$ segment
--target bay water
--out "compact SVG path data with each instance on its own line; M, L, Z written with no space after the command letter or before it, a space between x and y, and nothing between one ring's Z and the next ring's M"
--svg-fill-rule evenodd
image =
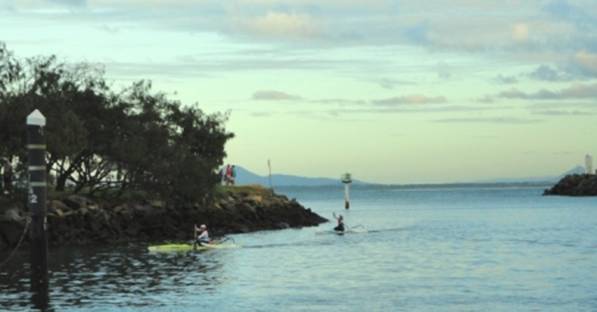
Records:
M277 188L276 192L285 194L332 221L315 227L230 235L238 248L188 252L150 253L144 243L98 247L94 246L51 249L49 254L50 284L47 301L40 303L29 289L28 253L25 249L0 270L0 311L46 310L51 311L597 311L597 197L578 198L540 195L548 185L472 185L384 186L354 185L351 190L351 208L344 210L343 186ZM332 213L342 214L349 231L343 235L334 234ZM1 261L8 255L0 253Z

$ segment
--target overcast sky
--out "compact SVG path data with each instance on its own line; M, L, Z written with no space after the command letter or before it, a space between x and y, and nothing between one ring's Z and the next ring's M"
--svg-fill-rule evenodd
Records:
M0 0L0 39L19 57L56 54L62 61L101 63L116 89L141 79L151 79L155 87L188 105L196 105L207 112L231 112L227 128L237 136L226 145L228 161L263 175L267 172L267 159L271 159L273 172L311 176L339 177L346 170L361 180L388 183L459 182L501 178L557 175L583 162L587 152L597 156L597 1L586 1L377 0Z

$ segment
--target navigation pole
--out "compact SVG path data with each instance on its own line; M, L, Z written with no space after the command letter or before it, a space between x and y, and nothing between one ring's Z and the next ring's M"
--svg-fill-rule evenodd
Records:
M342 175L341 180L343 184L344 182L345 188L345 192L344 196L345 202L345 209L349 210L350 206L349 193L350 185L352 182L350 173L346 173Z
M27 129L28 171L28 189L27 206L31 215L30 237L31 247L31 290L33 294L33 301L39 303L43 307L45 302L47 305L48 285L48 275L47 256L48 252L46 227L47 223L46 216L46 196L47 192L46 187L46 146L44 134L44 128L46 124L46 120L39 110L35 110L26 119Z

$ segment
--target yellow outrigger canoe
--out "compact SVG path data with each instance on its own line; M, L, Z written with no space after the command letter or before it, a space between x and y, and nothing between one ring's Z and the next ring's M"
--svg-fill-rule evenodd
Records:
M197 245L190 243L174 243L170 244L153 245L148 247L149 252L176 252L193 251L197 251L215 249L221 249L238 248L239 246L235 244L207 244Z

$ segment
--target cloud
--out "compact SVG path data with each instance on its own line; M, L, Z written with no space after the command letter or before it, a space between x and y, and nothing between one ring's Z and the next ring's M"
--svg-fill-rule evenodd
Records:
M371 101L372 104L382 106L390 106L414 104L433 104L444 103L448 100L443 96L434 97L430 97L423 95L412 95L408 96L394 97L384 99L374 100Z
M578 84L562 89L558 91L554 91L543 89L533 93L528 93L513 89L499 93L497 96L501 98L512 99L544 100L557 100L580 99L597 99L597 84Z
M527 119L511 117L495 117L491 118L450 118L440 119L434 120L434 122L445 123L484 123L505 124L528 124L542 122L542 120L538 119Z
M492 107L488 106L448 105L444 105L440 106L395 106L391 107L383 106L364 106L357 108L340 108L330 109L325 111L327 114L336 116L347 115L378 114L386 115L391 114L440 114L448 112L450 113L461 112L467 113L474 112L498 110L503 110L504 106L496 106Z
M250 116L255 117L270 117L274 115L274 113L272 112L265 112L262 111L258 112L254 112L250 113Z
M585 50L580 50L574 57L574 61L584 72L592 74L593 76L597 76L597 53L592 53Z
M529 40L529 27L527 24L523 23L518 23L512 26L512 39L517 42L525 42Z
M70 6L78 7L82 7L86 5L87 4L87 0L49 0L49 2L67 5Z
M549 81L553 82L560 81L568 81L573 79L570 75L559 72L546 65L541 65L532 72L527 75L531 79L542 81Z
M555 18L575 24L578 28L583 30L594 29L595 25L595 17L587 12L595 12L595 3L584 3L584 6L570 4L567 0L556 0L549 3L543 7L543 10Z
M120 62L111 61L103 62L109 72L118 77L169 76L173 78L178 78L190 76L203 76L212 75L224 72L239 72L269 70L294 70L294 69L315 71L320 70L335 70L343 68L348 65L353 66L357 64L364 66L368 63L355 60L335 60L305 53L290 51L261 49L251 50L244 49L218 52L216 56L209 51L200 51L192 55L186 54L178 56L175 60L158 62L153 62L140 59L138 62Z
M260 91L256 91L252 96L253 101L254 100L269 101L291 101L300 100L303 98L302 97L294 95L293 95L283 92L272 90L264 90Z
M436 64L435 68L437 75L438 78L446 80L451 78L452 76L452 69L450 66L443 62L439 62L441 63Z
M590 116L595 115L595 113L586 111L582 111L574 110L573 111L567 110L535 110L530 112L533 113L531 114L550 116Z
M475 102L480 103L490 104L495 102L495 98L489 95L486 95L480 98L474 99Z
M413 85L417 84L413 81L400 80L389 78L382 78L378 79L372 80L381 87L385 89L394 89L396 86L401 85Z
M101 24L103 25L98 26L98 30L99 29L108 33L113 34L119 33L121 29L120 27L116 27L105 24Z
M561 1L545 6L541 1L521 1L437 0L430 2L415 0L325 0L164 0L12 0L16 9L23 9L21 13L39 13L37 17L55 19L60 18L75 20L79 23L116 23L121 22L161 30L175 30L181 32L211 32L227 36L255 36L262 40L320 38L328 46L396 44L413 44L426 47L433 51L460 50L484 52L490 51L527 52L532 49L558 51L578 50L583 47L589 49L595 41L591 31L577 32L573 17L581 16L581 12L597 12L597 7L588 0L574 6ZM56 12L43 9L66 5L78 8L84 6L84 10ZM597 30L597 24L589 13L584 13L587 30ZM571 13L556 15L562 8ZM528 20L521 20L524 15L533 17Z
M355 100L347 99L335 98L331 98L329 99L325 99L313 100L310 102L321 104L332 104L344 106L358 106L367 104L367 102L363 100Z
M428 44L430 39L429 37L430 33L430 28L428 23L420 23L414 26L406 27L403 32L403 36L408 40L414 43L419 44Z
M261 36L270 37L295 38L312 38L320 33L320 27L316 21L311 16L304 14L277 12L270 11L267 14L246 20L241 22L246 29L253 33Z
M195 6L195 7L202 6L212 3L212 1L206 0L81 0L82 2L86 2L89 7L94 8L103 8L110 7L114 8L119 7L136 7L140 9L150 7L166 7L175 8ZM56 0L54 1L71 2L78 0Z
M518 83L518 79L514 76L505 76L501 74L498 75L492 80L500 84L514 84Z

